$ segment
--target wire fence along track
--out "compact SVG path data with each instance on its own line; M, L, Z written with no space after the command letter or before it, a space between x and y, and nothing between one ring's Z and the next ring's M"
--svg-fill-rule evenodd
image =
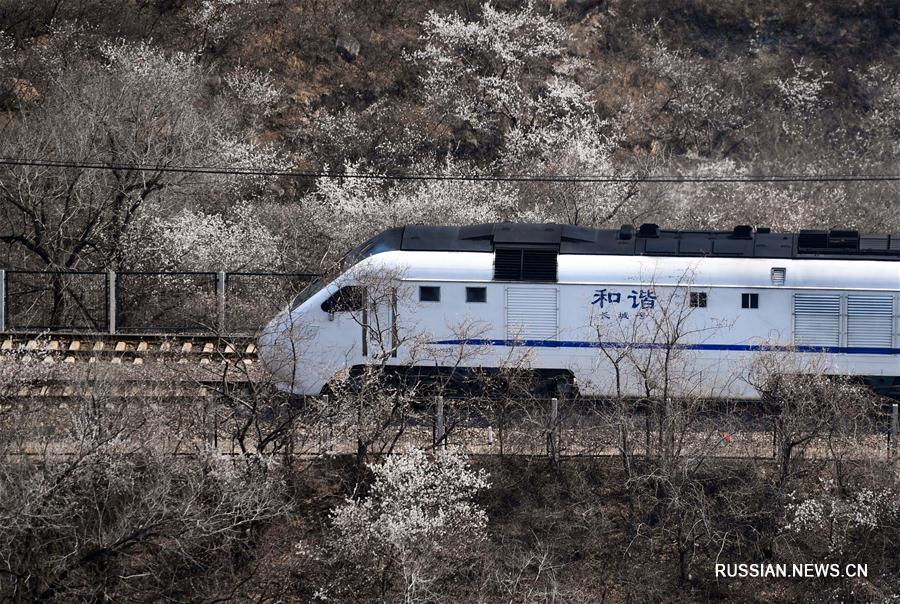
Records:
M237 450L233 429L250 421L266 429L288 430L277 438L291 440L289 449L302 456L354 455L360 430L355 423L354 401L327 397L294 401L281 395L266 396L267 383L251 341L185 341L180 347L166 346L171 340L150 341L134 338L109 347L102 339L84 347L81 340L4 340L0 366L18 363L49 370L43 377L21 376L0 388L0 416L17 408L50 412L40 425L65 424L79 408L99 403L112 410L127 410L127 398L165 414L186 404L207 418L199 449L231 455ZM751 406L735 407L713 402L687 417L674 416L672 427L662 432L651 409L637 405L623 409L609 401L594 399L529 399L496 401L431 397L417 400L401 422L386 422L368 446L376 454L391 442L391 449L452 447L476 455L546 456L554 460L622 456L623 446L633 458L657 458L664 447L669 455L690 459L776 459L780 453L778 416ZM897 404L886 413L877 411L842 433L800 422L791 426L800 433L816 430L810 441L797 449L806 459L896 460ZM78 448L64 439L51 442L54 454L65 455ZM7 454L36 455L26 447ZM114 362L131 355L142 363Z
M315 278L316 274L253 272L228 273L220 272L48 272L0 269L0 332L38 333L43 332L122 335L127 334L179 334L252 335Z
M477 456L498 456L542 458L557 462L582 459L621 458L623 454L617 443L617 432L609 427L560 429L558 451L554 452L547 444L548 431L542 426L524 423L508 427L502 437L492 426L457 426L439 442L435 441L434 425L422 422L405 427L401 436L392 442L392 447L382 447L383 443L370 443L367 455L378 458L391 452L416 448L428 450L451 449ZM760 430L729 433L711 430L683 432L679 436L682 446L669 457L697 463L705 459L780 462L777 438L773 432ZM281 441L281 448L267 453L307 459L337 456L354 456L358 452L355 427L330 425L326 421L311 425L297 422ZM794 460L815 461L870 462L897 461L896 450L883 434L869 434L840 441L838 448L828 436L817 437L793 452ZM243 451L233 434L229 432L229 419L234 419L233 413L211 408L206 410L206 422L201 435L188 440L179 439L177 450L167 451L173 455L184 450L234 456L258 453L252 443L245 443ZM73 456L81 443L62 438L51 443L23 443L17 448L9 448L2 455L6 457L43 455L58 456ZM658 459L663 456L655 446L659 435L655 430L646 434L650 449L643 448L644 435L639 433L641 443L629 452L629 457L636 460ZM71 410L63 401L58 408L65 413ZM291 440L290 446L286 445L285 437Z
M620 418L617 424L594 417L588 421L563 418L554 426L551 419L537 414L508 420L504 427L490 422L486 416L457 421L448 414L442 418L432 411L424 411L410 416L405 423L385 425L384 437L367 442L369 454L378 457L388 452L416 448L431 450L448 448L462 451L470 455L544 457L555 460L622 457L621 426L627 426L632 442L628 455L636 459L660 458L660 431L647 426L640 416ZM677 431L677 447L667 453L670 457L698 461L703 459L778 460L779 442L773 424L750 426L731 432L711 423ZM280 452L306 458L356 455L358 427L350 422L329 421L327 417L314 417L299 414L278 439L281 443ZM896 459L896 449L884 433L869 432L852 436L819 435L793 452L796 457L808 460L889 461ZM246 417L234 408L211 401L203 403L203 424L194 427L199 435L191 439L193 451L231 455L257 453L252 443L245 442L243 451L231 430L244 423ZM78 443L62 440L52 442L53 455L68 455L77 449ZM25 445L5 455L36 455L46 450L46 445ZM263 431L284 421L273 408L272 417L261 423ZM63 418L73 407L70 401L62 400L57 404ZM161 413L167 408L162 401L151 401ZM12 407L8 404L0 406L0 413Z

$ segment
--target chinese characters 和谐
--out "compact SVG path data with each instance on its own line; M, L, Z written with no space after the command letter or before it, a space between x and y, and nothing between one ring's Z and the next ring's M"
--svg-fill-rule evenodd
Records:
M655 308L656 300L656 294L650 289L641 289L639 290L633 290L626 296L624 304L628 304L633 309L651 309ZM595 289L591 304L604 308L607 306L615 304L623 304L623 297L621 292L605 288Z

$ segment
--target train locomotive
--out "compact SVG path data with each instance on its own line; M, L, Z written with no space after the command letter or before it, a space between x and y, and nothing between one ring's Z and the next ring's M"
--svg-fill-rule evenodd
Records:
M282 390L298 395L318 395L333 382L373 363L418 375L500 369L513 363L539 376L564 377L584 396L645 396L663 373L677 385L670 393L717 398L756 399L761 391L749 372L762 355L778 355L782 371L851 376L892 397L900 393L900 234L861 234L847 229L782 233L741 225L730 231L676 231L649 224L601 230L568 225L498 223L456 227L413 225L385 230L346 255L340 275L311 284L258 334L260 356Z

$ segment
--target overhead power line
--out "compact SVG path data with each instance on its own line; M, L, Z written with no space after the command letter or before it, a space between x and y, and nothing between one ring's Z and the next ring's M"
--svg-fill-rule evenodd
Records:
M357 172L273 170L216 166L191 166L159 165L132 163L113 163L60 161L45 159L7 158L0 158L0 165L15 166L127 171L147 171L152 172L302 178L319 178L323 177L371 180L402 180L480 182L541 182L564 183L607 183L611 184L648 183L686 184L695 183L823 183L846 182L900 182L900 174L835 174L813 175L796 174L762 175L650 175L634 176L610 174L586 175L515 174L511 175L462 175L415 173L361 173Z

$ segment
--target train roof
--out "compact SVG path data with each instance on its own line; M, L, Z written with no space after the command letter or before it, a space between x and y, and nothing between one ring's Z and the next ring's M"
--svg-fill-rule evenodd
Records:
M551 250L558 254L601 255L635 255L692 257L889 260L900 261L900 234L862 234L854 230L803 230L798 233L774 233L767 229L740 225L729 231L686 231L661 229L657 224L625 225L618 229L605 230L558 224L490 223L466 226L444 226L410 225L386 230L349 254L356 260L385 251L494 252L498 249L522 249Z
M368 258L358 265L363 274L370 270L396 272L404 281L418 281L481 283L538 283L623 285L650 284L665 286L818 289L885 291L900 291L900 263L863 262L848 260L814 261L791 259L747 258L713 258L640 255L608 257L598 263L597 256L570 254L554 255L549 263L542 263L524 273L507 273L495 254L465 252L451 253L436 251L401 251L397 250Z

